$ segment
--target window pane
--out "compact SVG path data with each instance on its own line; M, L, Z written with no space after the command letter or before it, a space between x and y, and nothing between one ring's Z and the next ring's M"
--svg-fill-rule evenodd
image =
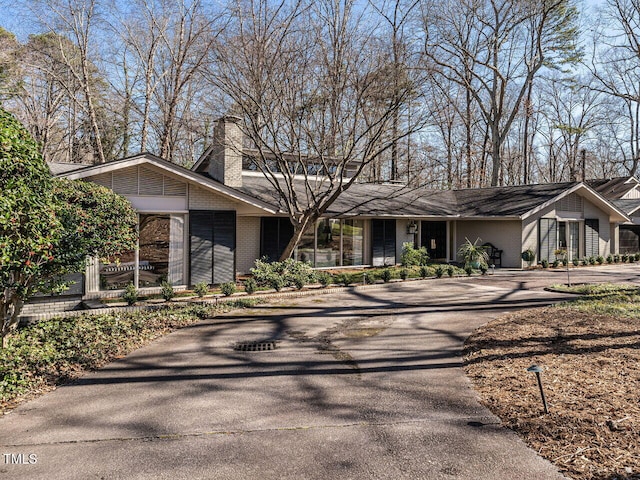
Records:
M105 264L101 262L99 269L99 276L100 290L111 290L124 289L129 283L133 283L134 279L135 261L135 252L131 251L122 254L114 259L112 263Z
M364 228L364 220L345 220L343 226L343 265L348 266L363 265L363 250Z
M168 281L169 248L170 240L170 219L169 215L164 215L140 214L139 239L139 287L159 286L164 281Z
M310 225L304 233L298 245L295 250L294 254L294 258L300 261L309 262L314 266L315 259L314 250L315 240L314 242L315 234L315 229L314 225Z
M317 230L317 236L316 267L331 267L340 265L340 221L335 219L324 219L319 222Z

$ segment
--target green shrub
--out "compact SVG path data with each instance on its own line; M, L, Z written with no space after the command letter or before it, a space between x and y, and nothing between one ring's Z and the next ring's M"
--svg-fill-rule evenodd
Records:
M407 279L409 276L409 272L406 268L402 268L399 273L400 278L403 280L407 280Z
M305 284L313 283L315 279L315 273L310 264L306 262L302 262L292 259L288 259L282 262L269 262L265 257L255 261L255 267L250 270L258 285L263 286L269 286L278 290L284 287L297 285L301 282Z
M595 265L596 263L596 257L592 256L591 255L588 259L589 266L590 265Z
M224 296L229 296L233 295L236 291L237 287L235 282L227 282L220 285L220 289L221 291Z
M640 252L639 252L635 254L635 261L640 261Z
M392 276L392 273L390 269L388 268L387 268L382 271L380 276L382 280L386 283L387 283L391 280Z
M549 263L547 259L542 259L541 262L542 268L546 268L545 269L549 267Z
M429 276L429 269L425 266L421 266L420 269L420 276L421 278L425 278ZM443 272L441 272L439 278L441 277ZM436 276L438 271L436 267Z
M306 284L307 277L303 275L297 275L293 277L293 283L296 288L296 289L301 290Z
M413 242L405 242L402 247L401 260L401 265L404 267L419 266L423 266L427 264L429 259L429 255L425 247L421 247L418 249L416 249Z
M606 261L609 265L610 264L614 262L614 258L613 255L609 254L608 256L607 254Z
M487 272L489 268L486 264L482 263L481 263L479 268L482 274L482 275L486 275Z
M256 281L252 278L247 278L244 282L244 288L246 293L250 295L254 293L257 289L257 285Z
M613 257L613 259L614 263L618 263L620 262L620 258L621 258L619 254L615 254Z
M162 298L168 301L175 297L175 292L173 286L167 281L163 281L161 285L161 294Z
M447 268L447 273L449 277L453 277L455 272L455 270L454 266L450 265Z
M552 265L554 269L555 268L558 268L560 265L560 261L556 259L557 260L554 260Z
M604 257L602 255L598 255L596 258L596 262L600 265L602 265L605 261Z
M324 287L327 287L331 282L331 275L326 272L317 272L316 274L316 278L319 283Z
M435 268L435 275L437 278L441 278L443 275L445 271L445 267L441 265L437 265Z
M278 292L280 292L285 285L284 279L281 277L276 275L271 277L268 282L268 286L274 289Z
M622 263L627 263L629 258L627 254L622 254L620 257Z
M209 291L209 287L207 283L205 282L199 282L194 285L194 292L197 296L201 298L205 296Z
M577 267L578 265L579 267L580 262L578 258L574 258L572 261L573 265Z
M138 292L133 283L129 283L126 287L122 297L127 304L131 305L135 304L138 300Z
M466 265L464 268L464 270L467 275L467 276L471 276L474 270L470 265Z

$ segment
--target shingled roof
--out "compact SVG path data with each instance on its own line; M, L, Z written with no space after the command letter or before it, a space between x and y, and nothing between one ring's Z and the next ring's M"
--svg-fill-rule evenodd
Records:
M630 191L638 186L638 181L633 177L626 176L628 177L618 177L606 179L598 179L586 180L585 183L606 198L610 200L621 200Z
M424 188L413 188L392 184L369 184L355 183L332 204L327 211L328 215L345 216L353 215L375 217L391 216L396 217L418 217L481 218L501 217L516 218L521 217L537 207L553 200L569 190L580 185L578 181L565 183L543 184L452 190L436 190ZM272 185L265 177L254 175L244 175L243 186L238 189L247 194L252 195L284 212L284 205ZM304 181L300 180L296 185L296 192L304 192Z

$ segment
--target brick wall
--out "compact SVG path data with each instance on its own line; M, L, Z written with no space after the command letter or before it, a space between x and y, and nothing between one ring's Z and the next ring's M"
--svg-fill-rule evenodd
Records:
M221 195L218 195L207 190L205 190L196 186L191 186L189 193L189 209L202 210L236 210L238 207L238 203Z
M254 265L260 254L260 217L237 217L236 244L236 269L239 274L247 274Z

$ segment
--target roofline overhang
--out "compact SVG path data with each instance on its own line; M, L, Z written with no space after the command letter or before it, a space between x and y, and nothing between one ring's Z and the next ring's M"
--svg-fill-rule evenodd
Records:
M98 165L94 165L64 173L58 174L57 177L73 180L83 179L87 177L103 173L107 173L129 167L136 166L143 164L151 164L161 169L169 172L179 177L188 182L243 203L250 205L271 214L279 213L278 209L256 198L224 185L221 183L149 153L143 153L134 156Z
M610 221L615 222L622 223L630 220L626 214L603 196L583 182L580 182L549 200L520 216L520 220L525 220L555 203L565 197L582 189L587 194L582 196L591 201L591 202L609 212Z

